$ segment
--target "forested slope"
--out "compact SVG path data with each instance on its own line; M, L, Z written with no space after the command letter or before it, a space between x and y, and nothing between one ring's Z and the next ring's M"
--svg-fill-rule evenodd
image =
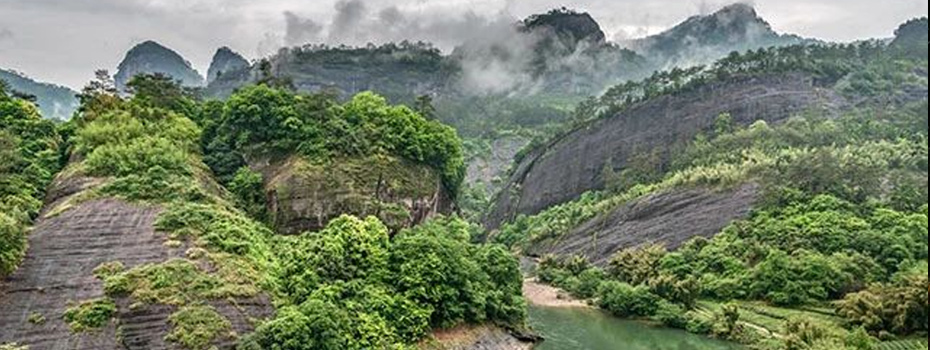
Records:
M113 82L102 75L83 91L80 115L65 125L46 124L52 143L20 125L42 124L30 103L3 95L4 125L15 125L3 142L25 138L41 142L8 157L25 157L49 147L50 168L33 181L41 187L58 168L58 142L63 138L67 166L55 177L42 213L28 239L29 247L22 262L26 226L40 209L41 188L9 198L28 204L20 215L4 220L4 252L4 273L15 270L2 284L0 343L18 343L34 349L113 348L146 349L184 348L188 349L227 348L325 349L412 348L434 330L470 323L522 328L525 312L517 261L504 247L469 243L476 228L458 219L438 217L415 227L392 231L376 217L337 216L320 229L289 236L278 235L264 222L261 177L257 183L236 162L222 164L208 145L228 131L233 137L219 139L299 153L313 161L380 155L398 157L437 168L437 183L461 181L460 141L449 128L424 120L409 109L385 105L380 97L362 94L355 103L314 105L301 96L267 85L251 88L281 103L267 110L285 114L261 120L290 126L264 129L235 128L235 113L222 113L211 125L205 117L216 117L209 105L192 99L186 91L162 75L138 75L128 84L131 97L118 96ZM431 142L410 149L376 134L397 131L389 124L403 121L425 125L397 142L426 138ZM326 132L354 132L352 140L372 142L365 153L354 153L327 142L346 141ZM218 169L240 169L219 183L203 159ZM321 125L302 118L322 114L337 125ZM254 101L244 106L256 116L266 105ZM444 144L454 153L437 155L431 152ZM306 137L311 130L325 131L316 139ZM240 152L243 144L223 143ZM450 137L438 141L432 131ZM235 109L234 99L221 110ZM359 129L343 123L361 122ZM403 113L404 119L385 112Z

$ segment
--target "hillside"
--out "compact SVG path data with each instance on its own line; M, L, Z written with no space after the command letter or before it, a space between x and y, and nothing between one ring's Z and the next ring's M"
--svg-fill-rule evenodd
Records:
M452 129L401 106L391 106L380 96L365 92L342 104L325 95L298 95L287 89L264 85L242 88L227 101L196 102L188 91L162 74L137 75L128 83L132 96L116 95L103 80L85 88L81 115L60 128L39 117L29 102L0 93L0 141L15 151L0 154L5 161L0 176L4 197L0 228L0 272L5 276L0 287L0 344L16 343L35 349L144 349L269 348L285 343L292 349L409 348L430 337L433 331L468 324L486 326L487 337L509 344L520 343L500 328L524 328L525 312L517 260L501 246L471 244L473 225L437 211L405 213L409 185L426 189L431 200L454 195L464 171L460 141ZM312 167L344 167L371 180L316 182L312 177L330 174L284 164L279 169L312 176L303 182L264 179L256 155L283 155ZM290 211L289 218L318 221L309 226L280 225L284 189L300 194L321 188L330 191L288 209L325 200L341 204L321 219L316 211ZM264 110L263 124L256 128L254 112ZM278 200L264 196L266 188L277 192ZM385 172L366 171L374 164Z
M36 81L19 72L11 71L0 69L0 80L6 83L12 91L34 96L42 116L49 118L60 120L66 120L70 118L78 106L78 102L76 97L77 93L67 87L46 83Z
M902 39L911 31L899 29L895 41L774 48L730 55L709 67L658 73L641 82L622 84L583 104L580 111L592 116L563 134L534 148L518 161L485 225L496 229L488 237L538 261L537 278L622 318L647 318L668 326L744 344L754 349L865 349L921 346L927 331L927 93L926 58L911 55L927 48L925 42ZM901 28L922 23L915 19Z

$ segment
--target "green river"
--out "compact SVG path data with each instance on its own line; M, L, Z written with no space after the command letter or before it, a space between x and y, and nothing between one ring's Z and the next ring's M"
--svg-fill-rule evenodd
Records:
M733 350L742 349L738 345L711 339L677 330L655 327L639 322L619 319L597 310L581 308L565 308L534 306L529 307L529 322L533 329L543 336L546 340L534 348L534 350Z

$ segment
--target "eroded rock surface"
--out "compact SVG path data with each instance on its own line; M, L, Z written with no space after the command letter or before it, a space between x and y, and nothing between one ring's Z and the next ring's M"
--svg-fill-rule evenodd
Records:
M176 345L166 342L165 337L170 330L169 317L176 307L164 305L146 305L130 307L135 301L128 297L113 298L119 308L116 316L102 329L74 334L63 318L66 309L74 304L104 296L103 283L94 276L93 270L103 263L119 261L128 269L144 264L163 262L173 258L183 257L186 246L171 248L165 244L167 237L153 228L161 208L131 204L118 199L105 198L80 202L52 216L39 219L28 237L29 246L23 265L0 284L0 343L15 343L28 346L30 350L177 349ZM209 303L230 322L236 334L248 334L253 328L252 320L269 316L273 310L269 299L261 295L253 298L230 300L213 300ZM64 202L69 195L77 195L88 186L99 182L86 178L57 180L49 192L48 209ZM226 349L235 346L233 337L225 337L213 345Z
M332 219L346 213L362 217L370 215L377 216L392 230L413 226L436 214L452 212L452 202L443 186L439 175L428 167L397 158L376 156L362 159L341 159L322 164L314 164L298 157L263 165L257 161L252 161L252 167L260 170L266 180L265 187L271 221L277 232L285 234L294 234L321 229Z
M646 196L621 206L606 214L590 219L565 235L534 244L527 248L526 253L537 256L552 254L560 256L583 255L596 265L604 266L614 253L625 248L651 243L663 244L667 249L674 249L693 237L710 237L718 233L731 222L746 216L758 198L759 188L756 184L747 184L737 188L725 190L693 189L667 191Z
M615 116L594 121L550 143L531 152L516 166L512 175L502 188L494 206L486 220L486 227L493 229L520 214L535 214L548 207L574 199L586 191L600 189L604 186L600 175L609 160L616 172L622 171L633 156L645 152L653 152L667 161L674 149L692 140L699 133L710 130L716 118L723 113L729 113L736 124L747 125L758 120L774 123L813 109L835 110L847 103L831 90L818 88L809 76L797 74L734 78L724 82L709 84L689 92L655 98L632 107Z

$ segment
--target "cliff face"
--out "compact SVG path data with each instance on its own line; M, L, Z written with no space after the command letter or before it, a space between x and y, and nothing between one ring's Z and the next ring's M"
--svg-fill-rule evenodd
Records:
M753 184L747 184L737 188L717 191L702 189L673 190L644 197L621 206L604 215L590 219L563 236L535 243L526 248L525 254L536 256L551 254L562 256L582 255L588 258L592 264L604 266L617 251L647 243L659 243L670 249L674 249L693 237L710 237L718 233L731 222L747 215L757 199L759 188Z
M267 59L267 63L260 63L248 69L232 70L211 81L204 92L209 96L223 98L230 95L236 88L256 81L265 75L290 79L296 89L305 92L332 92L343 97L349 97L363 91L374 91L386 97L393 102L412 102L416 96L437 93L453 73L447 70L448 63L444 61L438 50L414 44L400 45L389 44L375 48L344 48L300 47L281 50L274 56Z
M124 91L127 84L134 75L148 73L161 73L180 81L182 86L198 87L203 85L203 77L181 56L172 50L153 41L145 41L129 50L124 58L120 63L114 78L116 86L120 91Z
M797 74L734 78L728 81L710 84L689 92L656 98L634 106L615 116L594 121L532 152L516 165L510 178L503 187L492 210L485 221L489 229L495 229L504 221L513 219L517 214L534 214L550 206L572 200L584 192L603 188L603 181L600 175L609 159L615 171L622 171L631 157L640 152L654 152L667 161L669 152L694 138L697 134L710 129L715 119L722 113L729 113L736 124L747 125L757 120L777 122L810 109L835 108L846 102L831 91L815 87L808 76Z
M428 167L389 157L371 157L363 159L344 159L334 160L326 164L312 164L298 157L292 157L286 160L274 162L252 160L252 167L262 172L266 181L265 188L270 218L277 232L287 234L294 234L321 229L332 219L342 214L361 216L375 215L394 231L417 224L434 215L452 212L452 202L442 185L439 175Z
M100 179L60 176L50 188L45 210L62 205L66 210L56 215L48 213L37 221L29 237L29 249L20 268L0 284L0 344L13 342L28 346L31 350L176 349L177 345L166 342L165 337L170 331L169 317L175 310L173 306L138 303L129 296L113 298L119 310L103 329L74 334L62 317L66 309L77 303L105 296L102 282L95 277L94 269L104 263L118 261L128 268L184 257L187 246L171 247L165 244L168 235L155 231L154 222L162 208L151 206L143 206L109 198L91 200L72 206L67 203L99 183ZM212 300L210 305L228 319L235 333L246 334L253 330L252 320L269 316L273 310L269 298L260 296L246 299ZM226 349L234 346L234 339L229 338L213 345Z

